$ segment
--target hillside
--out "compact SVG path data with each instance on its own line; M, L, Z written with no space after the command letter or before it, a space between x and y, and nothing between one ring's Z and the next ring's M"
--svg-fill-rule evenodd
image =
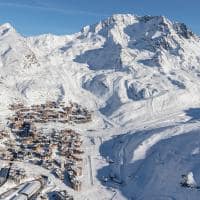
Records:
M200 152L199 130L200 78L200 38L183 23L173 22L162 16L137 16L129 14L117 14L96 24L84 27L81 31L72 35L58 36L49 34L32 37L25 37L21 35L9 24L0 25L0 103L2 126L6 126L7 120L11 113L8 106L14 103L22 103L27 106L44 103L48 101L63 102L75 102L91 111L94 119L89 124L71 125L74 129L79 131L84 138L85 157L91 158L92 184L89 176L89 172L85 171L86 175L82 193L73 195L78 199L116 199L163 200L186 199L194 200L198 199L200 182L198 169ZM181 186L182 175L189 176L190 180L186 188ZM103 192L103 196L95 197L99 192ZM88 170L88 160L85 165Z

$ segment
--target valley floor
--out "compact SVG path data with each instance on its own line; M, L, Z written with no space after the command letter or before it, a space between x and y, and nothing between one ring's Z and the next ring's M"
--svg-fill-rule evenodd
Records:
M87 151L92 161L92 173L88 171L89 180L88 191L81 199L112 199L119 200L123 199L156 200L166 200L183 199L194 200L198 199L200 182L199 175L200 153L200 137L199 133L200 127L200 113L198 108L194 108L172 114L167 113L161 117L141 122L135 121L132 127L126 128L113 127L109 129L96 131L91 131L87 132ZM94 196L97 194L102 194L99 196Z

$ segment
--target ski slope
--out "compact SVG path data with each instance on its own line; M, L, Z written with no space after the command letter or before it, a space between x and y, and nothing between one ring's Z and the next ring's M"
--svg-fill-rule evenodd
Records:
M84 173L83 190L79 193L74 192L53 178L51 183L59 188L66 188L79 200L99 200L108 199L119 200L123 199L154 200L197 200L199 195L197 187L200 183L199 168L200 142L199 138L200 100L200 41L199 37L182 23L173 22L162 16L139 16L128 14L116 14L96 24L84 27L81 31L72 35L57 36L49 34L31 37L23 37L9 24L0 25L0 112L2 126L6 126L6 119L10 114L8 105L15 102L21 102L27 105L43 103L49 100L55 101L76 102L92 111L94 120L88 124L72 126L74 130L80 132L84 139ZM188 176L188 182L191 187L181 187L182 175ZM32 166L37 176L41 170L36 167Z

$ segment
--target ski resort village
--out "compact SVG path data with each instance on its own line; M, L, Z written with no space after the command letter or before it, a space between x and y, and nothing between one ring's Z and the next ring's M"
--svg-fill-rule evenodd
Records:
M88 110L75 103L71 103L67 107L64 102L48 102L40 105L33 105L29 107L25 107L22 103L14 104L10 105L10 109L14 115L8 118L8 123L6 128L1 130L1 139L0 158L4 163L0 171L0 188L7 184L8 185L13 185L13 187L8 189L2 194L0 195L0 199L11 199L19 200L32 199L41 196L41 199L49 199L45 196L41 195L41 191L47 187L48 181L48 177L42 174L37 177L29 177L23 167L15 164L25 162L33 165L37 165L46 169L54 176L65 184L72 188L74 191L79 192L82 190L82 185L84 162L84 151L82 147L83 141L79 133L67 127L68 124L78 124L91 122L92 116ZM65 190L51 191L50 195L55 196L55 199L67 199L71 200L74 198ZM61 125L59 129L58 123Z
M200 200L200 62L200 37L189 29L185 24L171 21L163 16L140 16L129 14L115 14L95 24L86 26L76 33L69 35L61 35L45 34L37 36L22 36L9 22L0 26L0 200Z

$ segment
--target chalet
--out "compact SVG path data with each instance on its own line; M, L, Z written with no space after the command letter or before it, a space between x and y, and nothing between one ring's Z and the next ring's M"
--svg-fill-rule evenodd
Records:
M83 161L83 159L79 157L72 154L71 156L75 161L80 162L78 161Z
M54 168L52 172L53 174L62 180L64 180L65 176L64 178L64 173L58 168Z
M80 192L81 191L81 187L82 185L81 181L77 179L74 177L73 176L71 180L70 180L72 187L75 191Z
M0 171L0 186L2 186L7 180L9 176L10 167L5 167L7 168L2 168Z
M71 170L73 171L73 175L78 176L82 176L82 167L80 166L76 167L78 166L71 166Z
M83 154L85 152L82 150L78 149L74 149L73 152L75 154Z

